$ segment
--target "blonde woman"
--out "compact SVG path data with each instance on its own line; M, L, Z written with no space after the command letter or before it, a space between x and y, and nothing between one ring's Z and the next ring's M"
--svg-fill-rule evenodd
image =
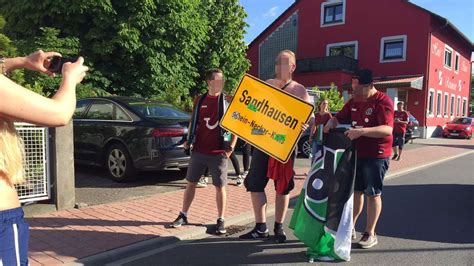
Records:
M62 69L62 82L56 94L50 99L30 91L7 78L4 74L15 69L23 68L54 76L48 69L51 57L61 55L55 52L44 52L40 50L25 57L9 58L0 58L0 196L0 265L28 265L28 245L29 233L28 226L23 218L23 212L14 185L22 183L24 178L23 165L23 148L12 121L22 121L51 127L62 126L67 124L71 118L75 108L75 86L82 81L88 69L84 64L82 56L74 63L65 63Z
M311 144L311 164L314 162L316 153L322 148L322 142L321 144L322 139L319 139L316 135L320 130L322 135L322 127L333 117L329 111L329 105L328 101L324 99L320 102L318 107L318 111L315 115L314 123L311 128L309 140Z

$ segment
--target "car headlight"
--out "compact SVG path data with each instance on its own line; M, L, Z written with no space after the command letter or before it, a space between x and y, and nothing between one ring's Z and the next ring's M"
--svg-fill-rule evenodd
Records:
M473 128L470 127L467 127L466 126L465 131L469 131Z

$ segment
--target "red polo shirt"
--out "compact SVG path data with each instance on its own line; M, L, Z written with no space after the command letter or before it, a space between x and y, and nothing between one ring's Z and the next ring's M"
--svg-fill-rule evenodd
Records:
M377 91L376 93L364 102L357 102L351 99L345 104L341 111L337 113L336 117L339 123L350 124L355 128L374 127L382 125L387 125L393 128L394 120L394 112L392 100L385 94ZM361 137L355 140L355 147L357 151L358 158L389 158L391 154L391 150L393 138L391 135L383 138L379 138Z

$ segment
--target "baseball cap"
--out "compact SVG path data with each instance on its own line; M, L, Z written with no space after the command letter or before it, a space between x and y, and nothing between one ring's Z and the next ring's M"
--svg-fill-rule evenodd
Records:
M372 71L368 69L360 69L359 71L358 69L352 77L353 79L357 79L359 80L359 84L364 85L372 83L373 81Z

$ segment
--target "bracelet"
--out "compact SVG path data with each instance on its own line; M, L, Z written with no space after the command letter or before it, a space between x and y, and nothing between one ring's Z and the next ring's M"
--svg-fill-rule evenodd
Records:
M5 75L6 77L7 73L5 65L5 59L4 57L0 57L0 68L1 74Z

